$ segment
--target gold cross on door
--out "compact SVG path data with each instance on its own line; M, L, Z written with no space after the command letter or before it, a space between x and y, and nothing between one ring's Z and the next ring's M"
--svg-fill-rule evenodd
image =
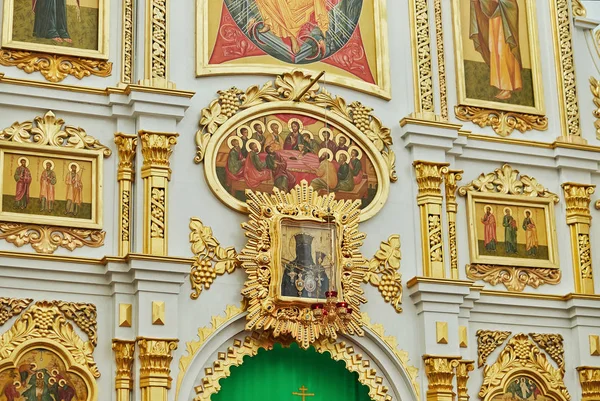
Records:
M302 401L306 401L306 397L312 396L316 395L313 393L309 393L305 392L308 390L303 384L299 389L300 392L292 392L292 395L294 395L302 397Z

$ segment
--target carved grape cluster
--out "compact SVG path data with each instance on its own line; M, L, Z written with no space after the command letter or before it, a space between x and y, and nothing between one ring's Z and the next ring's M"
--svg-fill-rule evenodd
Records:
M386 302L390 302L395 299L396 299L401 289L396 278L394 274L383 274L379 285L379 289Z
M194 283L198 284L208 289L213 282L217 275L212 263L209 259L202 259L195 265L195 269L192 273Z
M518 341L514 343L514 348L517 359L528 360L530 352L530 347L531 343L528 341Z
M353 122L355 126L364 132L370 130L370 114L372 109L363 105L359 102L353 102L350 106L352 113Z
M222 90L218 91L219 97L219 102L221 106L221 113L229 118L235 114L239 109L241 103L238 96L244 92L236 88L231 88L223 92Z
M55 315L53 311L49 310L37 309L34 313L34 320L36 323L41 335L44 336L48 336L51 330L54 321Z

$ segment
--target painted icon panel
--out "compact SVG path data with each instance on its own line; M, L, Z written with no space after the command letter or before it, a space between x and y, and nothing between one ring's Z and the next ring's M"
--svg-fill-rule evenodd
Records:
M492 398L491 401L525 401L529 400L542 401L552 401L555 399L546 396L543 391L543 389L535 380L527 376L518 376L510 381L503 394L499 394Z

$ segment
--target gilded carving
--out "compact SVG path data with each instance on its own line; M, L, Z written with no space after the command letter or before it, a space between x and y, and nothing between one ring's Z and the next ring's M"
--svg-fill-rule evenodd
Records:
M457 390L457 401L468 401L470 397L468 394L468 387L467 383L469 378L469 372L474 371L474 361L460 359L456 368Z
M151 190L151 238L164 238L165 224L165 213L166 209L165 198L165 191L163 188L159 188L153 187Z
M276 338L290 336L305 349L319 338L337 339L337 333L363 335L359 304L366 302L361 285L368 271L367 263L359 250L365 235L358 230L360 215L360 201L335 201L335 195L319 196L305 180L287 193L275 188L273 194L246 191L251 220L243 225L249 241L237 257L248 276L241 294L248 300L247 330L271 328ZM330 274L329 290L335 299L333 305L336 309L323 313L323 303L320 308L312 307L311 300L300 295L305 283L301 275L295 285L300 293L289 301L282 301L282 287L284 266L279 251L284 232L283 221L298 222L314 230L326 230L331 246L330 262L333 270Z
M492 285L503 284L509 291L522 292L527 285L537 289L540 285L547 284L555 285L561 282L562 275L561 271L557 269L550 269L530 267L516 267L495 265L477 264L468 264L466 267L467 278L474 280L482 280Z
M130 84L134 83L133 78L134 62L134 56L133 52L134 46L134 7L133 0L123 0L122 37L122 56L121 61L122 65L121 70L121 82L125 84Z
M70 228L51 226L42 226L34 224L27 224L0 222L0 238L19 247L30 244L37 253L52 254L59 246L71 251L84 246L97 248L104 245L104 241L106 232L101 230Z
M369 283L378 288L378 289L385 301L393 306L397 313L401 313L402 309L401 305L402 301L402 291L401 274L399 273L401 256L399 235L391 235L387 241L381 241L380 248L369 262L369 272L364 276L364 281Z
M0 49L0 65L7 66L15 66L20 69L29 74L39 71L47 81L55 83L60 82L70 75L80 79L92 75L103 77L107 77L111 75L113 63L107 61L83 58L72 56L51 54L16 50Z
M587 15L587 11L585 7L581 2L580 0L572 0L572 11L574 16L579 17L586 17Z
M146 34L145 63L145 79L139 84L150 86L173 89L175 88L175 83L169 82L168 65L168 58L169 54L168 45L169 31L168 7L168 0L150 0L147 2L146 15Z
M422 161L418 160L418 161L413 162L418 188L418 197L433 196L441 196L441 185L443 181L444 174L448 173L448 163L441 163Z
M130 215L131 195L129 190L123 190L121 194L121 208L120 212L121 216L121 242L129 242L130 240L131 229L130 220Z
M55 301L56 305L61 312L69 319L75 322L78 328L84 332L88 337L91 344L95 347L97 346L97 316L96 305L89 303L76 303L61 301Z
M160 167L169 169L169 179L170 177L170 157L174 151L174 147L177 143L177 138L180 134L174 133L151 132L153 131L141 130L139 134L142 145L141 151L144 160L143 163L143 169Z
M452 279L459 279L458 264L458 252L456 230L456 218L458 206L456 200L456 192L458 184L458 181L462 180L462 176L463 170L450 170L443 174L445 189L446 212L448 223L449 256L450 258L450 270Z
M8 298L0 297L0 327L13 317L18 315L30 305L33 300L28 298Z
M487 357L493 353L495 349L502 345L506 339L510 336L511 332L507 331L478 330L476 334L478 346L478 367L480 368L486 364Z
M429 226L428 224L429 240L429 253L431 262L443 262L443 256L441 226L441 217L438 215L430 214L428 217Z
M566 205L567 217L585 217L590 216L590 209L591 195L595 193L595 185L571 183L565 183L562 185L564 192Z
M591 112L596 119L594 123L596 130L596 138L600 140L600 83L595 77L590 77L590 89L592 93L593 97L593 101L596 108ZM599 30L596 34L598 34Z
M129 135L119 132L115 134L114 142L117 146L118 155L119 157L118 172L118 179L131 181L133 179L134 167L134 163L138 141L137 137L134 135Z
M437 57L438 67L439 90L440 104L440 116L443 121L448 121L447 89L446 76L445 59L443 37L442 6L442 0L434 0L434 12L436 36Z
M564 372L552 366L543 352L531 341L527 335L520 333L511 338L506 346L501 352L495 364L485 366L483 383L479 392L479 397L484 401L489 401L499 394L504 394L509 382L519 375L524 374L535 377L543 382L547 395L556 400L570 400L571 397L563 381Z
M434 105L432 69L430 33L430 22L428 12L428 2L425 0L411 0L410 4L411 32L413 43L414 77L415 99L415 111L417 114L422 113L434 113Z
M580 384L582 389L582 396L581 401L595 401L600 399L600 367L581 366L577 368L579 379Z
M226 273L232 273L238 265L237 253L234 247L221 248L219 241L213 236L212 229L206 226L197 218L191 218L189 227L191 231L189 238L194 256L194 261L192 265L190 276L191 285L193 291L190 296L193 299L197 299L200 295L203 289L209 289L217 275L222 275Z
M508 137L515 129L523 133L530 130L546 130L548 127L548 118L544 116L511 111L504 111L464 105L455 106L455 113L458 120L472 122L482 128L489 126L501 137Z
M564 346L564 341L562 336L559 334L557 334L529 333L530 337L535 341L537 345L549 355L557 364L562 372L563 376L565 373Z
M130 401L130 393L133 388L133 365L135 354L135 341L116 339L112 339L112 348L115 354L116 369L115 380L115 388L117 396L116 401Z
M170 365L172 360L172 352L177 349L178 339L164 339L140 337L136 340L139 352L138 356L140 364L139 377L142 401L167 401L167 390L171 388Z
M453 400L455 394L453 390L453 384L455 373L455 368L457 368L460 358L461 357L428 355L423 355L426 376L428 380L427 399L431 401Z

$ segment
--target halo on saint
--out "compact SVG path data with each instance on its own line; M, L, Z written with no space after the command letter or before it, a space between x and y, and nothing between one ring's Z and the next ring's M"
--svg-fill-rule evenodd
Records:
M49 162L51 166L51 170L53 170L55 168L55 164L52 160L46 159L45 159L42 164L44 170Z
M79 173L81 169L80 165L79 164L75 162L72 162L68 164L69 171L72 171L72 166L76 166L76 172Z
M503 210L504 214L505 212L505 215L508 210L512 216L512 209L509 207L505 207Z
M328 156L328 160L330 161L333 161L334 157L333 153L330 149L326 148L322 148L318 153L319 160L321 157L325 152Z
M483 208L484 213L486 213L488 208L490 208L490 213L493 214L494 214L494 210L493 206L489 204L485 204Z
M523 213L525 217L526 216L527 216L528 211L531 217L533 214L531 210L529 209L525 209Z
M326 127L324 127L319 130L319 139L320 137L321 141L325 141L324 135L325 133L329 133L329 140L333 141L334 139L333 131L330 129Z
M314 135L311 131L307 130L303 130L302 132L302 136L305 136L303 135L308 134L312 140L313 138L314 140Z
M362 150L358 147L354 145L352 146L350 146L348 150L349 154L352 155L352 152L355 151L357 152L357 159L361 160L360 159L362 158L363 154Z
M247 138L251 138L252 136L252 132L248 126L249 125L243 125L239 127L236 132L237 132L237 136L242 137L241 129L246 129L248 134L247 137Z
M253 130L255 129L255 127L257 124L261 126L263 134L265 131L266 133L265 129L265 125L262 121L258 120L253 120L250 125Z
M345 138L346 140L345 146L349 146L351 142L350 138L346 135L342 133L340 133L336 136L335 141L336 142L334 143L339 144L340 137L341 138Z
M255 143L257 146L259 154L262 148L261 145L259 141L255 139L250 139L246 144L246 150L249 152L251 152L250 144Z
M267 128L268 132L273 133L273 131L272 126L274 125L278 126L279 130L278 129L278 134L281 134L283 129L282 124L277 120L273 120L275 119L268 121L267 126Z
M300 119L296 118L291 118L288 122L288 127L291 132L292 130L292 123L294 122L298 123L299 127L299 132L303 131L304 127L304 125Z
M229 148L229 149L233 148L233 141L237 141L240 146L243 144L241 144L241 140L239 137L235 136L231 136L227 138L227 144Z
M341 150L336 152L336 161L340 162L340 159L341 155L345 155L346 156L346 160L347 162L350 158L350 157L348 152L344 150Z
M28 167L30 163L28 158L26 157L19 157L17 161L19 165L21 165L21 161L24 160L25 160L25 166Z

